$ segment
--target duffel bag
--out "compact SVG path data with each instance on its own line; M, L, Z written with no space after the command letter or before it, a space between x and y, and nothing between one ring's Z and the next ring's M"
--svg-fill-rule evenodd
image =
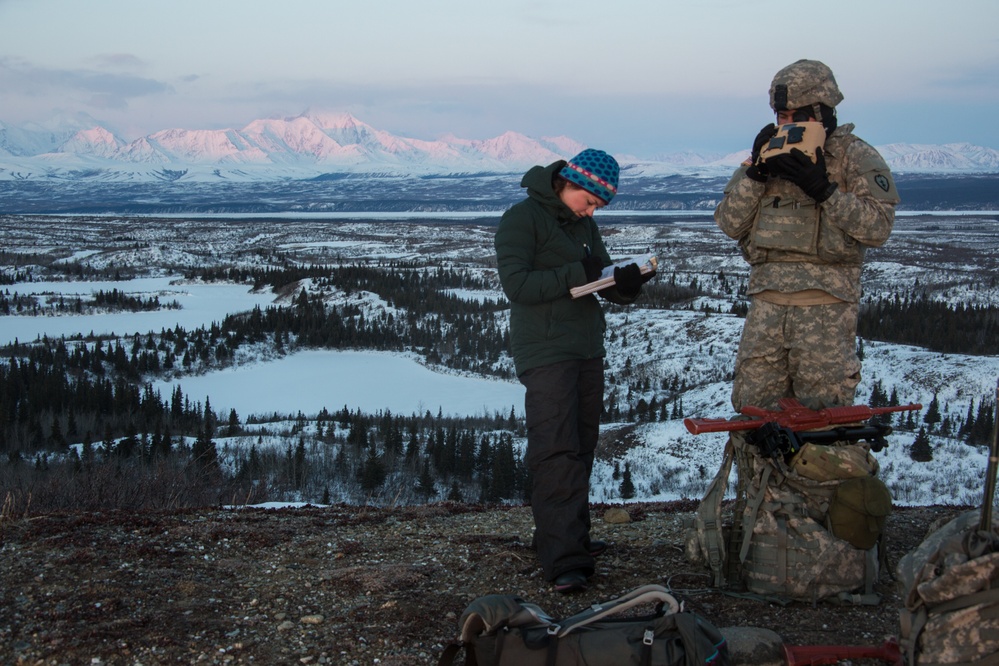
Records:
M459 619L460 638L445 648L438 666L450 666L464 649L466 666L616 666L629 663L644 666L724 666L729 664L727 645L720 631L704 618L682 610L673 596L661 585L646 585L608 602L594 604L582 612L562 620L553 619L537 606L512 595L487 595L474 600ZM653 613L635 616L633 609L644 605L654 605Z

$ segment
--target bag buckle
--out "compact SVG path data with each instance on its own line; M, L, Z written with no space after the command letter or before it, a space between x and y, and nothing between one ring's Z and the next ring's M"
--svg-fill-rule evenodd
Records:
M654 630L647 628L644 633L643 638L643 644L649 646L653 645L654 634Z

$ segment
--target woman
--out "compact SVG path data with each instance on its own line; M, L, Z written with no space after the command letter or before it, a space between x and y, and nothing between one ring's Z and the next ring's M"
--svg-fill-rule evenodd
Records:
M546 576L560 593L584 590L594 571L594 559L607 545L590 538L589 483L603 402L604 315L595 294L573 299L569 289L594 281L611 262L593 218L594 212L610 203L617 191L619 167L615 159L603 151L588 148L570 160L531 168L521 181L528 198L510 208L501 219L495 238L499 276L504 291L511 303L510 326L512 352L518 376L526 388L525 406L528 434L526 462L532 476L531 503L535 524L535 545ZM599 292L606 299L623 305L633 302L651 273L643 275L636 263L614 269L616 284Z

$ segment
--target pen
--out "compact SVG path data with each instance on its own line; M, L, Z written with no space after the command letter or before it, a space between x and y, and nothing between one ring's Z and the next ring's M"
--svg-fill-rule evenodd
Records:
M583 246L585 254L586 258L587 257L591 256L591 252L588 244L584 243Z

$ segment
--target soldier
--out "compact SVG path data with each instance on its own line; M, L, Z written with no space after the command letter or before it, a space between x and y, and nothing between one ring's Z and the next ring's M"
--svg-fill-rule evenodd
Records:
M735 239L751 268L747 293L752 299L737 355L732 400L736 411L749 404L773 410L781 397L794 397L811 409L852 404L860 375L860 362L855 351L861 271L866 248L883 245L892 230L898 195L889 168L876 150L853 134L854 124L837 125L836 106L843 98L831 70L822 62L802 59L778 71L770 85L770 103L779 125L795 122L819 122L825 130L824 145L814 151L814 160L798 148L760 160L779 128L770 123L757 134L750 157L733 175L713 216L722 232Z

